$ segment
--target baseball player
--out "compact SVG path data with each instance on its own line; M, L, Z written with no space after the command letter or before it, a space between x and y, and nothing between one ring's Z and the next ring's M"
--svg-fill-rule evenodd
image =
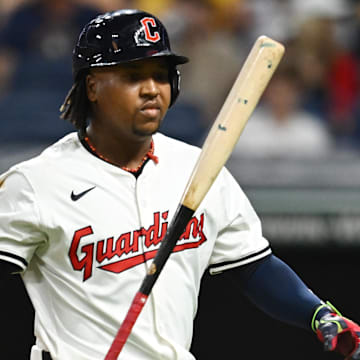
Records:
M85 26L75 47L73 60L74 82L62 108L62 116L73 124L78 131L67 135L35 158L14 166L0 177L0 255L2 276L20 272L35 309L35 343L31 351L31 360L98 360L104 358L138 288L166 232L200 151L195 147L156 133L169 106L173 105L178 95L180 74L176 66L189 60L171 51L166 30L159 20L151 14L135 10L121 10L99 16ZM230 173L224 168L180 237L139 318L119 358L129 360L169 359L188 360L195 358L189 351L201 277L208 268L212 275L228 271L241 283L244 294L265 312L282 321L313 330L324 343L326 350L336 350L349 359L360 359L359 326L342 316L330 305L321 301L284 262L273 255L268 241L262 236L260 221L245 195Z

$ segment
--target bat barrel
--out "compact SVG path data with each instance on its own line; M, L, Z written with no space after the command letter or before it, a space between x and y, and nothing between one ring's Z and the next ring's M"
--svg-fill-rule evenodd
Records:
M248 120L255 108L260 98L277 67L283 55L285 49L283 45L265 36L260 36L256 41L245 62L210 131L202 148L202 151L188 183L182 202L186 207L196 210L220 171L228 159L240 136Z

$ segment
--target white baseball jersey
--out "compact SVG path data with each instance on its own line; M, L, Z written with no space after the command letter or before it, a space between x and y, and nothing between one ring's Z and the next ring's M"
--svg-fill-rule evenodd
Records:
M148 161L138 179L131 174L94 156L81 144L76 133L71 133L35 158L15 166L0 177L0 258L23 267L22 277L35 309L35 332L38 347L49 351L54 360L98 360L104 358L160 244L177 207L200 151L199 149L159 134L154 135L155 154L160 162ZM270 254L269 242L262 236L260 221L245 195L225 167L221 172L186 228L153 288L152 292L119 358L129 360L170 359L189 360L195 357L189 352L201 278L208 267L214 274L233 267L241 266Z

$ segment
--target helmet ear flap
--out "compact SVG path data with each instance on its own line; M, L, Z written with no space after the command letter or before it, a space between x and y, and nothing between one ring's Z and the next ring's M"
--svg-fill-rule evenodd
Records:
M169 107L171 107L175 102L179 95L180 89L180 85L181 75L179 70L175 67L174 67L169 70L169 76L171 88L171 99Z

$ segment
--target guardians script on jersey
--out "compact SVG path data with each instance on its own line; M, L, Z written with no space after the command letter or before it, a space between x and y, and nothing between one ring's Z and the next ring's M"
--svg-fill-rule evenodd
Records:
M111 235L104 239L92 242L86 241L86 237L92 235L96 236L91 225L82 228L75 231L73 236L69 253L70 260L74 270L79 271L83 271L83 281L88 280L92 275L94 265L99 269L105 270L115 273L120 273L155 257L159 245L165 236L168 226L168 215L169 211L154 213L154 223L147 228L142 228L115 236ZM203 230L204 224L204 215L202 212L198 217L192 217L174 249L173 252L177 252L198 247L207 240ZM111 261L119 258L119 260L102 265L105 260ZM144 244L144 253L141 250L140 242ZM135 256L125 257L131 253Z

